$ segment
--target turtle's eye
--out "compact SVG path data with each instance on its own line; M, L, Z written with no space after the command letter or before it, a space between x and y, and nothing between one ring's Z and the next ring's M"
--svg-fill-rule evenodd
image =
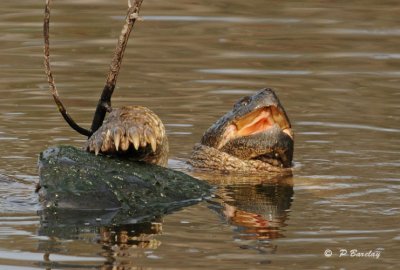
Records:
M235 103L234 108L238 108L241 107L246 106L250 103L251 99L251 97L249 96L245 96Z

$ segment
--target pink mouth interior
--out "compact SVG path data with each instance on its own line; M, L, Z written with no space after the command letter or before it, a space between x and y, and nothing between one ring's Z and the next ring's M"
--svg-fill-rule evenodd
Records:
M264 107L257 110L248 114L240 119L236 121L227 128L223 136L223 139L218 146L219 150L224 145L230 140L240 137L248 136L263 132L267 130L277 123L280 126L283 132L287 134L293 139L293 134L289 122L283 114L274 105L269 107Z

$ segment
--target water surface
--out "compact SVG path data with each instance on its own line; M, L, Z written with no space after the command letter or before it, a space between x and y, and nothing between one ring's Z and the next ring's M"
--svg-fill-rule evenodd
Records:
M398 195L400 187L400 50L399 7L395 1L224 1L171 1L145 0L142 7L143 22L138 23L128 47L113 100L113 106L139 104L149 107L157 113L166 125L170 143L170 167L186 171L184 160L189 157L193 144L198 142L203 132L239 98L266 86L275 88L291 119L295 132L294 177L280 180L257 177L209 175L204 177L217 186L214 198L143 224L127 224L123 226L81 226L69 231L47 231L37 214L40 206L33 191L37 180L37 155L49 146L59 144L81 145L85 138L71 130L63 121L51 99L42 66L42 1L2 1L0 20L0 79L2 83L0 105L0 269L110 269L117 266L127 269L288 269L395 269L400 263L400 200ZM74 119L84 126L89 127L126 9L126 1L55 1L52 14L51 42L53 70L61 96ZM351 250L358 250L356 254L370 257L350 257ZM340 258L340 250L349 252Z

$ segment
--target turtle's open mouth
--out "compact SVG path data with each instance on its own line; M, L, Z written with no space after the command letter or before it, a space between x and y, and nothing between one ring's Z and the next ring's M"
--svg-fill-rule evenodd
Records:
M290 123L285 114L275 106L269 106L260 108L240 118L233 121L226 129L223 135L223 138L219 144L218 149L222 148L227 142L235 138L247 136L254 135L258 133L264 132L271 128L275 125L278 125L284 133L285 133L293 139L293 134Z

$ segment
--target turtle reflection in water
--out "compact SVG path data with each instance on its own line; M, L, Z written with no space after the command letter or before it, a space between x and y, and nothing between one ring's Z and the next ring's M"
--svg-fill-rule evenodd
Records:
M282 184L270 183L266 182L253 185L249 184L230 185L220 188L218 195L223 201L222 205L223 207L223 214L231 224L241 227L242 228L239 232L240 238L247 239L275 239L283 236L280 228L285 225L287 213L290 208L293 194L293 186L289 183Z

